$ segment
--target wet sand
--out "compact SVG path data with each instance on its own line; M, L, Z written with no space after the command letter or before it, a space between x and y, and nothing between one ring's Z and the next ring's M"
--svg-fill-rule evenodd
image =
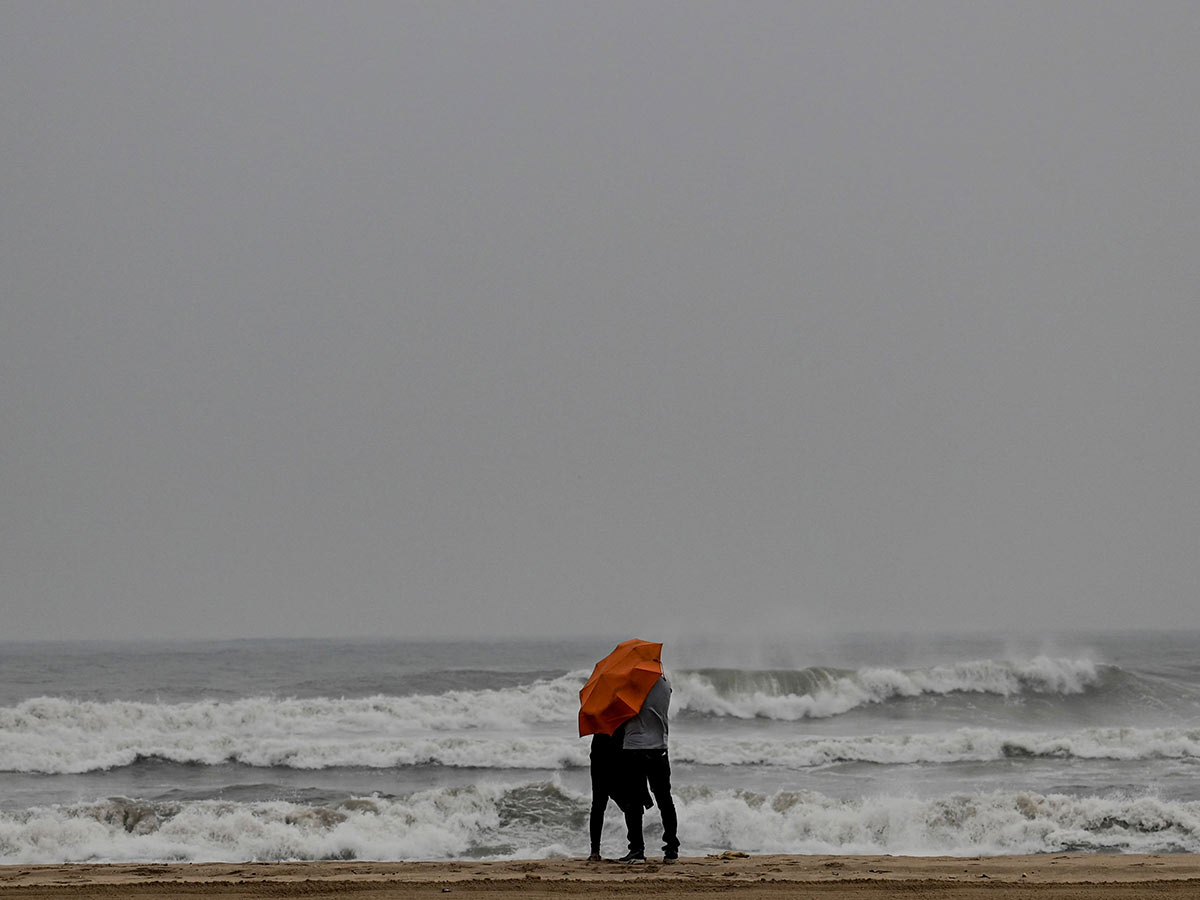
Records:
M409 900L460 893L476 900L492 898L579 898L586 895L677 900L694 895L716 893L744 899L798 897L849 900L890 897L1066 900L1109 898L1200 898L1200 855L1088 855L1062 854L971 858L864 856L794 856L790 855L685 857L671 866L653 858L642 866L567 860L483 862L351 862L152 864L79 864L0 867L0 898L143 898L200 897L235 898L351 897L363 900Z

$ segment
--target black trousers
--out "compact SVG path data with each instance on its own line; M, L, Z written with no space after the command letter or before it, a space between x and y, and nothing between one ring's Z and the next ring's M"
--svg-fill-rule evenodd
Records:
M663 827L663 853L668 856L677 856L679 845L677 834L677 816L671 792L670 767L666 749L660 750L623 750L624 769L635 783L648 781L649 788L660 811ZM644 809L641 803L630 803L624 809L630 853L644 855L645 849L642 824Z
M611 794L613 777L611 772L604 769L593 760L591 772L592 798L589 820L589 830L591 853L599 855L600 851L604 816Z

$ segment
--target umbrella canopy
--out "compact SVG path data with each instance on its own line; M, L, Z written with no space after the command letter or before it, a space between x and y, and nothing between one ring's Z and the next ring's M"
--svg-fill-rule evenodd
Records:
M596 664L591 676L580 692L579 736L598 733L611 735L614 730L639 712L650 690L663 674L661 659L662 644L633 638L621 643L607 656Z

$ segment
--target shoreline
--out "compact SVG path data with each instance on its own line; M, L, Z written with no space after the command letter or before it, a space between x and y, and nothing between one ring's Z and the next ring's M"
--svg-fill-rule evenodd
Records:
M1062 854L992 857L939 857L799 855L738 856L731 854L681 858L677 864L664 866L656 856L639 866L571 859L409 862L343 861L250 863L83 863L0 866L0 898L105 897L162 898L199 895L238 900L242 898L301 897L352 895L367 900L411 900L433 894L466 893L479 900L495 897L577 898L584 895L652 896L668 900L715 892L749 898L811 897L849 900L886 897L902 890L907 896L952 898L985 896L997 900L1034 895L1041 898L1192 898L1200 896L1200 854Z

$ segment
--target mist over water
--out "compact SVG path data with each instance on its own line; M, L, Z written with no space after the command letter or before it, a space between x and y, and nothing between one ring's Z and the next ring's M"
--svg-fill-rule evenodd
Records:
M497 643L286 641L191 644L0 644L0 862L83 860L541 857L584 853L589 743L576 736L577 693L608 640ZM1008 639L843 637L833 641L724 644L698 640L667 643L664 658L673 686L671 755L685 854L732 848L756 852L1014 853L1064 850L1155 851L1200 850L1200 669L1192 661L1195 634ZM606 824L606 853L620 849L622 829L614 806Z

